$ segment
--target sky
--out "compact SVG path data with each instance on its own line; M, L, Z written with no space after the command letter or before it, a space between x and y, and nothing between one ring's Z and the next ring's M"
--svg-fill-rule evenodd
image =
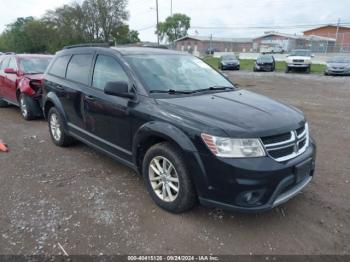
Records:
M252 37L261 35L266 31L277 31L285 33L299 33L312 27L306 28L302 27L296 28L292 25L315 25L332 23L336 23L339 17L342 23L346 23L350 27L350 0L215 0L159 0L159 15L160 21L164 21L166 17L170 15L171 11L171 1L173 8L173 13L183 13L191 17L191 28L188 34L196 34L206 36L213 35L213 37ZM3 31L6 25L12 22L18 17L33 16L39 18L48 10L64 4L72 3L72 0L0 0L0 32ZM156 13L155 4L156 0L129 0L128 7L130 17L128 22L131 28L140 32L140 37L142 41L156 41L156 35L154 34L156 23ZM293 26L290 28L251 28L254 27L270 27L272 26Z

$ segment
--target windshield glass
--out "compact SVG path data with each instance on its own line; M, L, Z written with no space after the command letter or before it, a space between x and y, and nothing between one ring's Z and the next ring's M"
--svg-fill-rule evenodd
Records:
M262 57L258 57L258 61L261 62L273 62L273 60L272 56L260 56Z
M350 63L350 57L333 57L335 58L331 58L328 62L329 63Z
M44 73L52 58L22 58L20 61L20 66L22 70L25 74Z
M148 91L157 90L163 90L188 91L192 92L197 90L204 89L216 86L225 87L233 87L233 85L224 77L201 60L195 57L187 55L131 55L126 57L126 59L134 69L148 89Z
M224 61L237 60L237 58L235 56L231 55L226 55L228 56L223 56L222 59Z
M291 51L290 55L293 56L311 56L311 52L308 50L294 50L292 51Z

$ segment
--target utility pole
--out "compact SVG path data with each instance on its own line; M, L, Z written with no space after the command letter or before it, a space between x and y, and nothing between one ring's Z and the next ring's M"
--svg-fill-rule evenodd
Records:
M170 0L171 4L170 2L171 6L169 7L171 8L170 12L172 17L173 15L173 2L174 1Z
M159 27L159 11L158 4L158 0L156 0L156 8L157 24L157 40L158 46L160 45L159 32L158 33Z
M339 17L338 19L336 33L336 38L335 36L336 41L335 45L337 46L338 39L339 29L341 19Z

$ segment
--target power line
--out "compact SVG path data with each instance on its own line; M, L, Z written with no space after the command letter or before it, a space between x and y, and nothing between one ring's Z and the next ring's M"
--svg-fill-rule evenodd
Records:
M213 30L222 29L295 29L299 28L316 27L326 26L332 24L336 24L334 23L325 23L321 24L309 24L289 25L272 25L256 26L252 25L242 26L197 26L195 25L190 27L193 29L215 29ZM339 23L339 26L345 26L350 25L350 22L342 22L344 23Z
M150 29L155 27L157 25L151 24L153 25L149 25L138 29L134 29L137 31L142 31Z

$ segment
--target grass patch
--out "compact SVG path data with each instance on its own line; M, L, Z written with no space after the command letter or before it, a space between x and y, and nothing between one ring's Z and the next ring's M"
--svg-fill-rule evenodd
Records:
M255 60L251 59L241 59L240 62L240 69L246 71L253 71L254 64ZM318 74L323 74L325 69L325 65L321 64L312 64L311 69L311 73ZM218 69L219 59L214 57L208 56L203 59L204 61L216 69ZM283 61L277 61L276 64L276 71L279 72L284 72L286 67L286 63Z

